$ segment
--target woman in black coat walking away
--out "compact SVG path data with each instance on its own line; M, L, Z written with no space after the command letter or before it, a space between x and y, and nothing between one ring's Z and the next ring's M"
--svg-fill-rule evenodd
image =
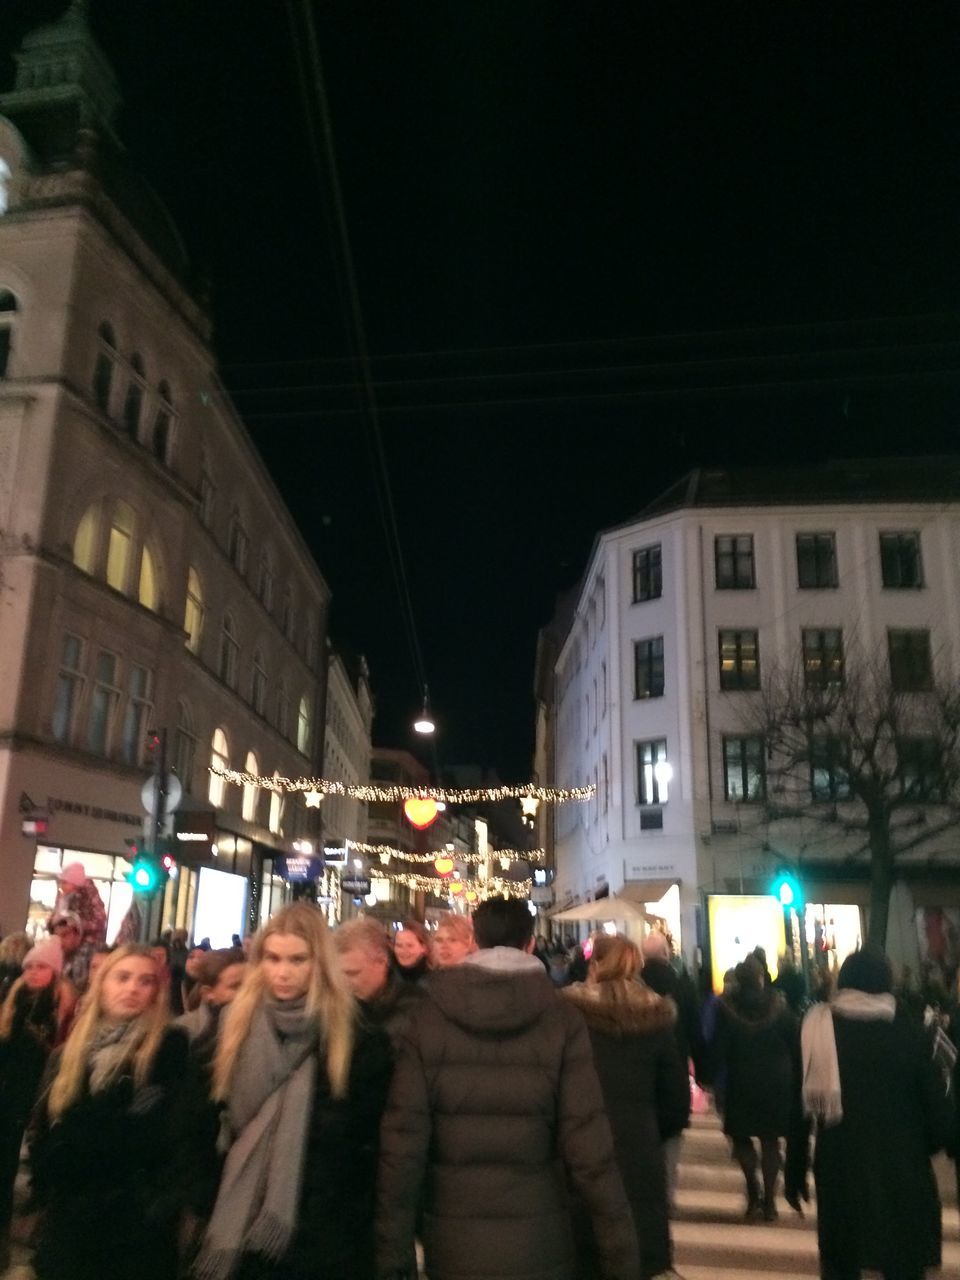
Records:
M744 1173L747 1199L746 1219L773 1221L778 1217L775 1196L781 1161L780 1140L789 1134L796 1114L795 1104L799 1072L799 1046L798 1023L781 995L766 984L760 961L752 955L736 968L736 988L719 1002L715 1044L716 1066L725 1072L724 1131L731 1139L733 1155ZM762 1174L762 1195L758 1174L758 1159L753 1139L760 1141L759 1169Z
M342 977L330 934L319 909L301 901L279 911L254 938L245 982L224 1016L213 1072L214 1096L224 1103L229 1148L216 1202L193 1273L205 1280L365 1280L373 1274L373 1214L379 1128L393 1065L385 1033L364 1027Z
M831 1003L815 1006L805 1017L802 1034L804 1108L817 1124L814 1170L817 1192L819 1248L822 1280L858 1280L862 1270L879 1271L886 1280L920 1280L926 1268L941 1265L941 1209L930 1156L945 1145L949 1135L950 1111L943 1080L934 1064L923 1032L896 1008L889 963L883 954L866 948L846 958L840 971L837 995Z
M179 1119L187 1057L187 1036L168 1026L168 1009L155 962L146 947L124 946L109 955L97 974L82 1011L64 1047L51 1059L48 1083L37 1105L30 1132L32 1181L35 1203L41 1214L34 1266L38 1280L171 1280L177 1270L178 1162L187 1158L187 1135Z
M668 1270L672 1265L663 1141L680 1132L689 1121L690 1095L686 1062L681 1057L673 1031L677 1013L674 1002L656 994L637 978L642 958L634 943L619 935L599 937L593 950L586 983L567 987L563 993L583 1013L590 1033L595 1062L613 1135L619 1169L633 1213L641 1254L641 1274L644 1280ZM599 1276L596 1257L581 1256L578 1277ZM587 1239L583 1253L590 1252Z

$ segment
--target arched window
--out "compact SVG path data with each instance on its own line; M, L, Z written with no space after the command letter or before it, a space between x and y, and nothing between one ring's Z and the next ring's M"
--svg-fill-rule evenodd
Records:
M13 343L13 334L18 312L18 306L16 298L12 292L4 288L0 288L0 378L6 377Z
M184 622L184 630L186 634L186 647L195 654L199 653L202 634L204 615L203 595L199 576L195 568L190 566L188 576Z
M163 380L158 387L159 403L154 421L151 445L154 456L164 465L168 465L173 421L173 409L169 386Z
M146 545L142 548L138 590L139 603L154 612L158 611L159 603L159 588L155 561L153 555Z
M289 724L290 714L289 701L284 680L280 679L277 688L276 719L276 727L279 733L285 738L289 736Z
M280 791L271 791L268 827L271 832L276 835L281 835L283 830L284 797ZM275 772L274 780L280 775Z
M217 728L213 733L210 768L224 770L229 769L229 750L226 734L222 728ZM226 780L221 776L211 772L210 777L208 796L210 803L215 807L222 807L225 800L227 784Z
M114 589L123 592L128 592L131 558L135 525L135 515L131 507L123 502L117 502L114 507L110 525L107 556L107 583Z
M196 740L192 716L186 700L180 699L177 705L177 722L174 749L174 769L185 791L190 794L194 767Z
M260 789L252 783L244 783L242 793L242 806L241 813L244 820L250 822L255 822ZM252 751L247 754L244 766L245 773L259 776L259 766L256 755Z
M97 573L99 553L99 539L102 507L97 502L88 508L78 524L73 543L73 561L77 568L91 575Z
M310 734L310 716L308 698L305 696L300 699L298 714L297 737L297 747L300 752L306 754L309 748Z
M230 614L225 614L222 624L218 671L221 679L231 688L236 688L239 663L239 642L236 634L235 625Z
M116 345L113 331L108 322L102 322L97 331L100 345L95 366L93 380L93 389L95 401L99 409L106 414L110 413L111 392L115 365L115 351Z
M254 650L251 687L251 704L256 713L262 716L265 712L267 688L267 675L263 655L259 650Z
M128 434L134 439L138 439L145 386L144 380L145 374L142 358L135 354L131 357L130 366L131 370L123 410L123 424Z

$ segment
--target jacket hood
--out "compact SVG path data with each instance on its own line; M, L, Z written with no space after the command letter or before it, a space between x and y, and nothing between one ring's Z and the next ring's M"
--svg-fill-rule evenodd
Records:
M788 1008L782 993L771 988L765 988L761 992L743 991L721 997L721 1005L734 1020L748 1026L759 1027L775 1022Z
M428 994L448 1019L472 1033L508 1034L521 1032L538 1020L557 998L555 989L539 961L534 961L534 966L497 967L491 964L467 963L433 973L426 984Z
M622 987L617 983L617 994L623 993L623 998L615 998L612 983L578 983L564 989L562 994L581 1011L590 1029L612 1035L640 1034L658 1032L672 1028L677 1016L677 1010L673 1000L658 995L640 981Z

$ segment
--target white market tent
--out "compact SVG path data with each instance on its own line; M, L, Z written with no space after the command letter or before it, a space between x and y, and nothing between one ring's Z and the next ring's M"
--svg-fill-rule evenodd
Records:
M568 908L550 916L551 922L593 922L600 923L609 922L622 923L640 921L650 921L651 917L642 904L617 895L613 895Z

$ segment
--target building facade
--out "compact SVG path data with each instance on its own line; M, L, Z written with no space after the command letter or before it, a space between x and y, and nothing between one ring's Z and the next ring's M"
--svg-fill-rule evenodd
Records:
M180 872L167 888L161 924L182 926L218 944L252 927L287 895L272 862L311 826L302 801L265 788L232 786L207 771L212 764L266 776L316 774L322 753L322 713L329 590L218 378L207 315L192 294L183 246L161 204L130 166L114 133L117 85L88 28L80 4L59 22L30 34L18 55L15 87L0 102L0 633L0 933L40 921L53 902L56 870L66 861L82 860L106 899L113 932L127 907L129 844L143 834L142 786L152 766L147 731L165 731L167 763L184 792L173 820ZM40 816L45 835L24 835L24 816Z
M839 837L837 822L772 826L764 802L767 755L755 712L768 678L791 669L819 673L854 656L889 666L895 679L907 669L960 688L960 464L903 460L772 472L693 472L632 521L598 536L581 588L576 613L555 664L555 782L561 786L596 784L593 802L558 808L555 833L556 897L560 907L623 891L669 928L691 962L709 943L708 895L766 896L781 863L802 867L810 937L842 954L858 942L869 894L867 862ZM901 867L907 915L960 906L960 830L918 845Z

